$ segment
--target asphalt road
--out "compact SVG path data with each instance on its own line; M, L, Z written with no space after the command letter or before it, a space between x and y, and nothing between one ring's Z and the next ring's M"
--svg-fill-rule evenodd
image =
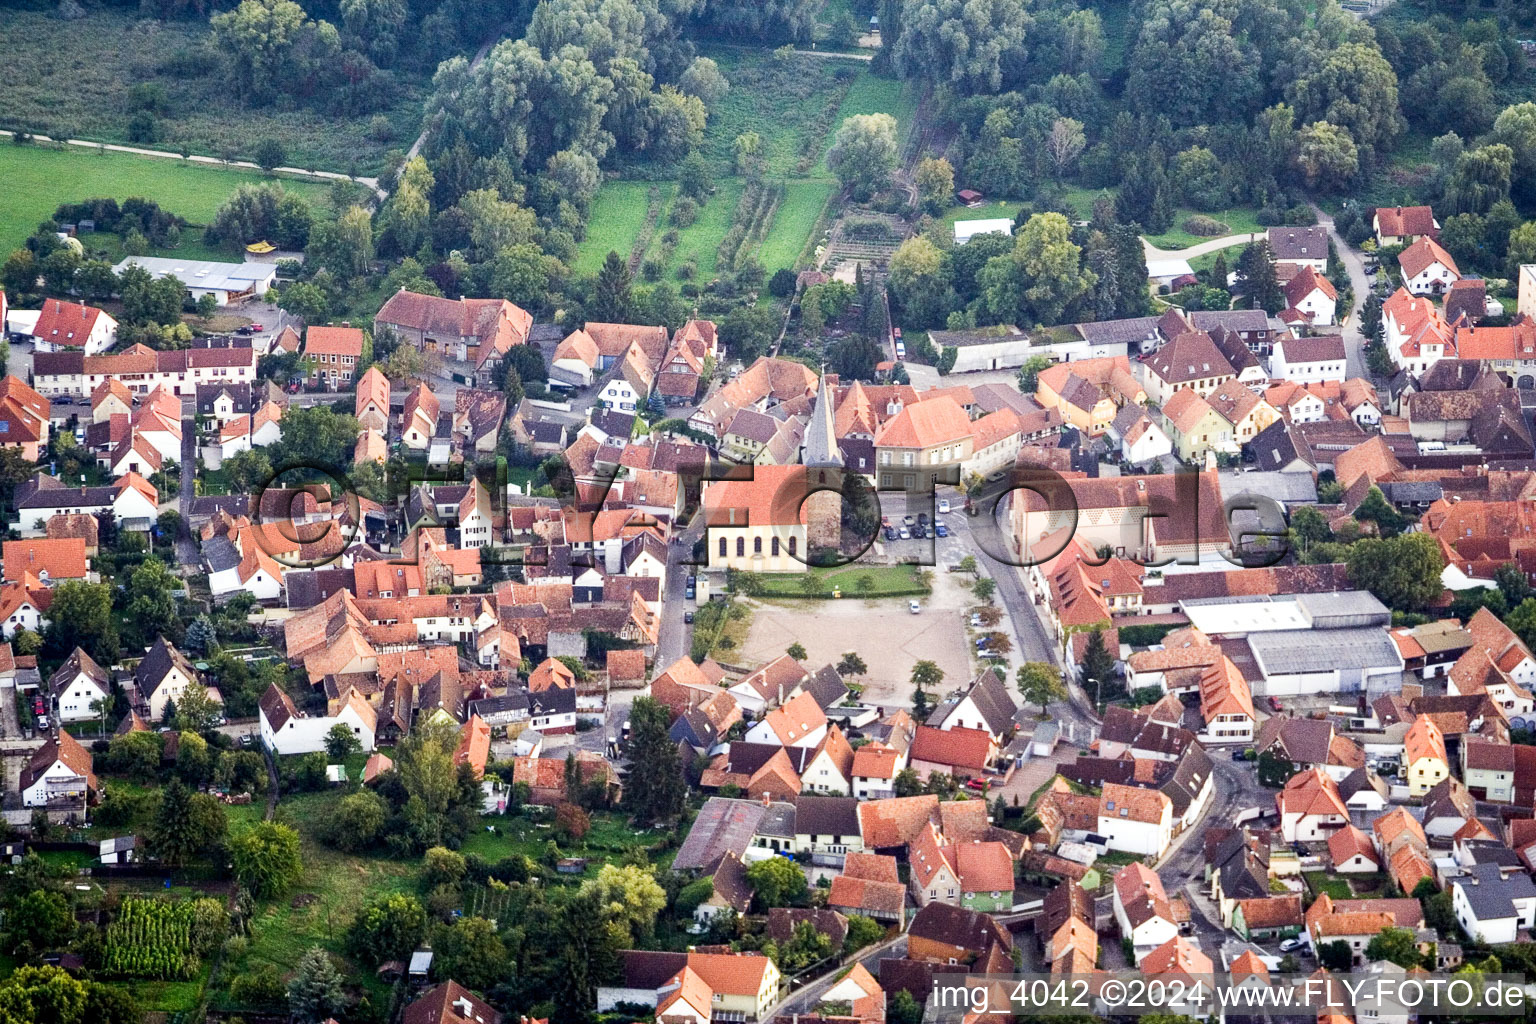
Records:
M1346 268L1354 295L1354 307L1349 310L1339 310L1337 314L1343 325L1343 336L1346 352L1348 377L1370 378L1363 349L1366 339L1360 330L1358 313L1371 293L1370 281L1366 274L1362 255L1347 244L1334 227L1334 219L1314 204L1312 208L1317 217L1319 225L1326 228L1340 257Z
M834 970L815 981L790 994L763 1016L763 1020L772 1020L779 1017L813 1013L821 997L844 973L840 970ZM900 959L906 956L907 939L904 934L870 949L857 959L873 976L879 977L878 961L885 959Z

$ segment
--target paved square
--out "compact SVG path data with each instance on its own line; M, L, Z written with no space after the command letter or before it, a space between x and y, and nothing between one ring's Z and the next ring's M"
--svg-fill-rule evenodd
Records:
M849 598L816 601L787 599L754 603L751 628L742 650L728 659L751 667L780 656L795 641L805 646L811 668L838 661L844 652L855 649L868 665L863 702L884 707L910 706L910 671L917 660L932 660L946 673L938 695L968 682L978 672L970 653L974 644L965 627L965 612L977 602L962 584L971 578L934 571L933 594L919 600L924 609L917 615L910 614L907 597L872 600Z

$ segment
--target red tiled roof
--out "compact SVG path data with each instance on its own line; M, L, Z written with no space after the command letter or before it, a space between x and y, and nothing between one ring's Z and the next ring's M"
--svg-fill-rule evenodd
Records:
M45 571L51 580L84 579L88 572L88 567L84 539L77 537L72 538L5 541L0 549L0 556L3 560L3 577L5 581L19 580L25 572L40 577Z
M312 326L307 329L304 350L306 355L348 355L358 358L362 353L364 338L361 328Z

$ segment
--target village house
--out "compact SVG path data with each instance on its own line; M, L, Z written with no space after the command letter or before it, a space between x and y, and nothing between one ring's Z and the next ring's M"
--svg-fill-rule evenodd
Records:
M1536 926L1536 884L1526 872L1520 871L1506 876L1495 863L1475 864L1466 874L1451 881L1452 905L1458 922L1467 935L1477 942L1490 944L1515 942L1521 930L1529 930Z
M310 386L320 385L332 390L344 390L350 387L357 363L361 360L365 344L364 334L359 328L345 327L309 326L306 331L303 352L305 358L313 361L309 374Z
M1349 822L1349 813L1337 785L1331 777L1321 769L1312 768L1291 777L1276 798L1282 834L1287 842L1307 842L1325 840L1336 830Z
M1343 338L1337 335L1325 335L1317 337L1280 339L1274 345L1270 362L1271 376L1277 380L1304 384L1334 382L1341 384L1347 379L1347 364Z
M1334 325L1336 314L1337 289L1321 271L1308 266L1303 268L1284 284L1282 290L1287 302L1287 308L1277 315L1280 320L1290 326L1308 329ZM1272 376L1282 379L1286 377L1272 370Z
M958 482L961 465L971 460L974 450L974 431L968 416L951 396L941 395L903 408L880 426L874 438L878 485L882 489L924 490L937 482Z
M194 395L198 385L213 383L251 384L255 381L257 354L246 339L243 344L213 344L209 346L160 351L138 343L122 351L90 355L76 351L35 354L33 362L33 384L41 396L87 398L106 380L116 378L136 394L146 394L162 386L175 396Z
M1413 721L1404 739L1404 754L1403 767L1410 794L1415 797L1423 795L1449 775L1449 761L1446 750L1445 737L1430 715L1419 715Z
M1309 268L1319 274L1326 272L1330 251L1329 237L1326 229L1320 226L1273 226L1268 228L1267 239L1278 269L1283 266L1299 271L1303 268Z
M368 368L358 380L357 384L354 415L363 429L383 434L388 430L390 415L390 382L377 365Z
M1179 927L1161 881L1154 872L1139 862L1122 867L1114 878L1113 895L1113 911L1122 939L1130 941L1135 962L1139 963L1148 953L1179 933Z
M471 386L485 384L512 346L527 343L533 319L528 312L502 299L452 299L409 292L403 288L387 300L374 317L374 337L389 330L402 341L443 362L446 375Z
M125 474L108 486L71 488L55 477L40 472L16 488L14 502L18 515L18 529L23 537L37 537L46 534L48 521L58 515L82 514L96 516L110 511L118 528L139 532L147 531L155 522L158 514L158 491L137 473Z
M1035 397L1041 407L1058 411L1064 421L1091 436L1098 436L1107 430L1122 407L1141 404L1147 397L1145 391L1132 375L1128 358L1120 356L1057 363L1041 371L1038 376Z
M1373 226L1378 246L1387 247L1411 244L1422 237L1438 238L1440 226L1429 206L1399 207L1378 207L1373 214Z
M1450 289L1454 282L1460 280L1460 272L1454 259L1431 238L1421 237L1402 252L1398 257L1401 271L1401 279L1405 289L1415 295L1441 295Z
M136 699L131 703L140 704L148 711L145 716L149 721L158 722L164 719L167 704L179 701L189 687L203 685L196 669L188 659L161 635L134 668L132 682Z
M50 434L51 402L40 393L15 376L7 375L0 382L0 446L17 448L28 462L37 462L43 449L47 446Z
M48 679L47 688L59 721L65 723L104 718L112 704L112 687L110 675L81 648L76 647L69 657Z
M77 351L85 355L95 355L106 351L116 343L118 322L99 308L53 298L45 300L32 332L35 352L42 353Z
M1411 373L1423 373L1440 360L1457 356L1454 329L1446 323L1438 308L1429 299L1413 294L1405 288L1400 288L1383 303L1382 310L1386 350L1396 366Z
M1143 359L1145 369L1144 384L1148 398L1156 405L1163 406L1179 388L1188 388L1203 398L1219 385L1236 377L1236 372L1215 344L1210 334L1203 331L1195 330L1179 334L1155 353Z
M61 730L55 735L50 735L41 747L36 750L21 771L19 785L23 806L41 808L65 804L83 808L86 803L94 801L98 788L91 753L67 732Z
M1105 784L1100 796L1096 832L1106 837L1108 849L1139 855L1160 856L1172 839L1173 824L1172 803L1166 795L1156 790L1148 790L1117 784Z
M1128 404L1120 409L1106 431L1106 436L1117 448L1121 458L1133 466L1147 466L1170 455L1173 450L1173 443L1166 432L1141 405Z

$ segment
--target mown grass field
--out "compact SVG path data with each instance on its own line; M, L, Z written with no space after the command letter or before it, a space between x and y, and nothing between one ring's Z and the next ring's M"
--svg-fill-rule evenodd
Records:
M904 83L875 76L865 67L848 62L802 57L783 65L773 54L733 47L704 47L702 52L718 61L732 88L710 118L702 150L712 166L723 173L734 169L734 139L746 131L756 132L762 140L767 182L784 182L785 193L757 255L767 271L794 267L803 254L837 185L825 162L838 126L851 115L885 112L897 117L904 139L915 120L916 94ZM650 182L621 180L605 183L596 199L587 235L579 247L575 270L595 273L610 249L627 258L645 230ZM665 261L665 278L676 282L675 271L691 258L697 267L695 282L707 282L716 275L717 249L729 230L745 185L743 178L725 173L692 225L678 229L678 242ZM644 255L646 259L661 256L676 185L666 181L662 186L660 214Z
M818 581L820 590L808 594L803 583L808 573L760 573L764 597L777 598L831 597L834 588L838 588L844 598L927 594L931 589L917 567L909 564L890 566L871 566L855 564L827 569L812 569L807 572Z
M759 259L766 268L794 267L816 225L825 206L836 190L835 183L804 181L787 183L785 195L778 208L768 235L759 250Z
M1146 236L1146 240L1158 248L1168 250L1177 250L1200 244L1214 237L1224 237L1229 235L1254 233L1263 234L1267 229L1257 222L1255 208L1231 208L1226 210L1205 212L1180 207L1175 213L1172 230L1155 236ZM1227 225L1227 230L1218 236L1198 236L1183 230L1182 225L1191 216L1208 216Z
M587 227L587 235L580 247L574 269L581 273L595 273L602 265L609 251L617 252L626 262L646 220L651 183L635 181L614 181L604 184L594 202Z
M0 252L8 252L23 242L62 203L98 197L151 199L195 225L204 225L238 185L271 180L256 172L247 172L165 158L143 157L73 147L58 149L0 143L0 248ZM283 186L306 197L325 212L328 185L309 181L283 180ZM196 232L189 230L187 242L196 243ZM203 253L187 253L195 259Z
M421 129L422 102L429 87L429 74L396 72L392 93L381 96L381 109L364 112L330 112L306 107L294 110L242 107L228 87L205 21L155 21L124 10L96 8L85 18L66 20L55 17L53 11L8 9L0 25L0 127L109 142L127 143L129 88L150 81L163 87L168 104L160 119L161 138L150 146L176 152L185 144L194 152L220 157L227 150L247 158L261 139L276 138L287 148L290 166L367 174L377 172L388 149L407 147ZM388 138L372 135L368 125L377 112L389 122Z

